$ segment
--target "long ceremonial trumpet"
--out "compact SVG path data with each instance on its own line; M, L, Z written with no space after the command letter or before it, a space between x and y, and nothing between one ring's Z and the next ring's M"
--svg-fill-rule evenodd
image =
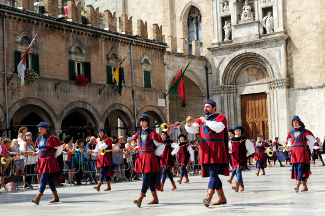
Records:
M104 148L100 148L99 153L104 156L106 154L104 153L117 151L124 150L130 150L134 148L132 147L133 148L129 148L115 149L105 150Z
M188 121L184 121L168 125L167 123L162 123L161 126L162 131L167 132L169 127L176 126L174 125L179 125L184 123L188 123L192 124L194 121L194 119L192 119Z
M7 159L3 157L2 159L1 157L1 163L4 165L6 165L7 162L18 158L20 157L16 157L8 159Z

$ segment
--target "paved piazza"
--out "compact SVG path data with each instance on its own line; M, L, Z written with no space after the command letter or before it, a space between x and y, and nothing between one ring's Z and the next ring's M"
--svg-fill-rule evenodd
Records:
M221 215L282 215L325 215L325 209L324 199L325 193L324 184L325 168L318 163L316 167L312 167L312 174L308 182L309 191L302 193L295 193L293 189L296 181L290 179L290 166L282 167L266 168L266 176L256 176L254 167L251 167L251 171L247 171L243 173L243 177L245 184L245 191L236 193L231 189L230 184L226 181L227 177L221 176L228 203L222 206L211 206L207 208L201 203L206 194L208 178L202 178L199 176L190 176L190 184L177 184L178 189L174 191L170 191L171 185L167 178L164 192L158 192L160 204L148 206L146 203L152 199L150 192L146 192L148 197L144 198L142 207L138 208L132 201L139 196L141 185L141 181L117 183L112 184L112 191L108 192L97 192L92 189L93 185L58 188L60 198L60 202L55 204L48 204L52 197L51 191L47 187L38 207L29 201L36 196L37 190L30 190L7 193L0 193L0 208L1 215L13 214L19 215L118 215L179 215ZM216 193L213 200L213 203L217 198Z

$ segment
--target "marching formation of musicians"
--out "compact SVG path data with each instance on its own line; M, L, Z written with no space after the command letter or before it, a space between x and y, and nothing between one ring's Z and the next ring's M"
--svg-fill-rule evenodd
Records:
M244 173L248 168L247 163L253 153L256 164L257 176L266 174L267 163L272 168L277 160L283 166L282 162L288 162L292 163L291 178L296 180L295 192L308 191L307 180L310 176L310 162L312 157L313 167L319 158L325 167L320 151L321 145L320 139L314 136L311 131L307 130L299 116L292 116L292 130L288 133L286 145L280 146L277 136L272 144L266 136L258 135L254 143L245 136L245 128L237 126L232 129L228 128L226 117L222 114L216 113L216 103L212 100L207 100L204 105L204 116L194 119L190 116L186 118L185 128L188 133L197 134L200 138L198 165L200 163L202 177L209 177L206 196L203 200L204 206L228 204L223 190L224 186L218 175L230 176L228 182L232 184L235 177L235 183L232 189L236 192L244 191ZM134 171L142 174L142 184L139 197L132 201L140 208L143 200L146 196L149 188L153 199L146 204L150 205L159 203L157 191L163 191L167 176L171 184L171 191L178 189L172 174L176 156L180 170L180 178L176 181L180 184L189 182L187 165L194 160L194 152L184 133L178 136L178 142L171 140L165 127L160 135L150 128L150 117L143 113L139 119L141 128L133 137L132 145L127 148L122 148L128 153L137 152ZM44 121L38 125L39 136L33 145L32 139L27 132L27 128L20 128L18 139L11 142L9 139L1 140L1 159L0 172L2 176L12 160L15 160L16 168L15 172L17 176L20 169L24 175L24 167L35 163L27 163L26 158L34 158L37 162L37 168L39 184L39 190L37 196L30 201L38 205L48 184L54 198L50 202L59 202L59 197L54 182L61 179L63 163L62 152L64 146L58 138L49 133L49 126ZM112 153L119 150L108 136L105 128L99 128L97 140L91 139L94 148L85 150L83 141L72 147L72 137L67 136L65 141L67 153L75 153L78 161L84 161L83 151L87 151L91 155L98 155L97 166L100 172L98 182L94 189L99 192L104 181L106 182L106 191L111 191L111 178L114 174L114 169ZM69 162L69 169L74 170L76 166ZM25 181L29 186L31 180L26 177ZM215 192L218 198L212 202ZM68 161L75 160L71 154ZM22 145L19 151L18 142Z

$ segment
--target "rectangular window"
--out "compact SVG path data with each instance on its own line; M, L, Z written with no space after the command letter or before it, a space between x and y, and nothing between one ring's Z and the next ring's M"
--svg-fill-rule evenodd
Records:
M83 66L82 62L77 62L76 60L75 65L75 72L76 76L83 74Z
M33 63L32 65L33 59L33 55L34 54L30 53L26 55L26 69L33 69Z
M151 72L150 71L146 71L145 69L144 74L144 88L151 88Z

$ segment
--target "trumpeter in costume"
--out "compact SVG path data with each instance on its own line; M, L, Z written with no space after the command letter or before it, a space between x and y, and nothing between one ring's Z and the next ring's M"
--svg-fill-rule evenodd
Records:
M235 128L234 126L235 135L236 136L231 139L232 147L232 151L233 169L236 170L237 179L236 186L231 187L236 191L236 192L244 190L244 186L242 174L243 169L245 171L247 167L246 158L253 153L254 153L255 148L253 143L243 135L245 129L241 126L236 126Z
M204 105L205 116L198 118L191 124L192 119L189 115L187 118L187 123L185 127L188 133L192 133L200 135L199 156L199 164L202 164L202 177L206 177L210 176L206 198L203 201L204 205L208 207L210 204L214 194L216 190L219 198L213 205L227 204L227 201L222 188L222 183L218 175L219 174L229 176L228 144L228 134L227 121L224 115L216 113L216 105L215 101L211 100L207 100Z
M315 161L319 158L321 161L324 167L325 165L325 164L321 155L320 150L320 139L317 137L313 147L313 152L312 156L313 160L313 166L317 166L315 165Z
M138 151L138 155L136 159L135 168L135 173L143 173L142 182L142 187L141 192L139 198L133 201L140 208L143 198L147 196L145 195L149 187L153 197L153 200L147 204L158 204L159 200L158 199L157 192L155 187L156 179L161 177L159 175L160 169L157 158L156 156L160 156L163 152L165 147L165 143L164 142L159 135L159 134L149 128L150 121L150 117L146 114L142 114L140 118L140 123L142 130L137 132L134 137L134 139L137 143Z
M187 165L189 161L194 161L194 153L193 149L190 145L190 144L187 140L186 136L184 134L180 134L178 137L179 141L179 146L180 148L178 152L177 153L178 164L181 165L181 169L180 178L178 181L180 185L182 183L182 179L185 177L186 181L185 179L184 183L188 183L189 182L187 169Z
M91 151L92 154L96 154L98 155L97 166L100 170L100 177L97 186L93 187L93 188L99 192L105 177L107 188L103 191L108 191L112 189L110 184L111 180L111 176L113 176L113 173L111 169L112 163L112 152L102 152L102 154L101 155L100 149L108 150L112 150L112 139L108 137L106 130L104 128L100 128L98 131L99 136L98 136L96 144L96 147L94 151Z
M255 148L254 159L256 161L256 165L257 171L256 175L259 176L260 169L261 171L262 169L262 174L260 175L265 175L265 170L263 170L267 167L267 163L266 152L270 147L268 143L267 142L263 142L263 138L261 134L257 136L257 140L254 144Z
M229 163L231 167L232 170L231 175L229 179L230 180L226 180L231 184L232 184L233 179L236 173L236 171L237 170L233 169L233 166L232 161L233 163L232 156L232 145L231 140L235 135L234 131L233 129L229 129L228 136L229 136L229 140L228 144L229 148Z
M161 165L163 168L162 178L161 183L161 191L163 191L164 185L166 178L167 175L170 180L172 185L171 191L177 189L176 185L173 179L173 177L171 171L172 167L174 167L174 164L173 155L177 154L180 148L178 144L173 142L173 140L169 139L168 133L164 131L163 131L161 135L161 137L165 143L165 147L164 151L160 157Z
M264 142L268 144L270 148L268 149L270 149L272 144L267 136L266 138L265 136ZM270 158L267 154L268 153L264 153L266 154L267 161L270 167L272 167L271 163Z
M293 189L298 193L300 184L302 184L304 188L300 191L308 191L307 182L308 177L309 179L310 171L310 151L313 147L315 140L314 136L311 131L305 129L305 126L298 116L293 116L292 123L293 129L288 133L287 140L287 145L291 147L291 160L292 166L291 173L291 179L296 179L296 188Z
M41 122L38 126L38 130L41 136L38 137L35 144L35 148L38 148L39 152L38 151L39 157L37 170L40 175L41 173L41 178L39 191L37 197L31 201L38 205L46 187L46 184L48 184L51 190L54 197L50 202L51 203L55 202L59 202L59 197L55 187L54 180L53 178L60 169L59 164L56 157L62 153L63 147L62 142L56 137L48 133L49 126L45 122Z
M275 137L275 140L272 145L273 151L278 151L279 150L279 146L278 137ZM284 165L282 165L282 161L280 161L276 156L274 160L274 166L273 164L274 168L276 165L275 164L277 160L279 160L280 166L280 167L284 167Z

